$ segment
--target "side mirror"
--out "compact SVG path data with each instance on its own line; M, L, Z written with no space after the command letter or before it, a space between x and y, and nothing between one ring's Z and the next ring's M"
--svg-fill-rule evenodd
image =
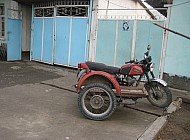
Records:
M149 54L151 47L149 44L147 47L147 52L146 52L144 57L145 59L148 55L149 57Z
M149 44L147 47L147 51L150 51L151 47Z

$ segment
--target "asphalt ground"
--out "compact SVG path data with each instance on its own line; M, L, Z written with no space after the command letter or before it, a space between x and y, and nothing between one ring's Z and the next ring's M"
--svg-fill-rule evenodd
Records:
M70 69L64 67L48 65L35 62L25 61L21 61L19 62L0 62L0 139L5 140L69 140L124 140L135 140L144 133L147 128L152 124L157 117L163 113L163 110L152 106L146 99L139 100L138 104L136 105L125 107L118 107L114 114L108 119L104 121L95 121L89 120L83 117L78 109L77 100L78 95L74 92L74 88L71 86L75 84L76 70Z
M30 62L24 61L22 62L0 62L0 88L8 87L16 85L28 84L33 83L37 83L41 81L60 77L58 74L44 71L43 70L39 70L32 67L34 62L28 63ZM39 63L38 65L40 65Z

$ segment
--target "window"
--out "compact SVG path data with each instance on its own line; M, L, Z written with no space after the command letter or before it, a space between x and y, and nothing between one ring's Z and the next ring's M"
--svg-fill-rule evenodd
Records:
M5 36L5 9L4 4L0 4L0 38L4 38Z

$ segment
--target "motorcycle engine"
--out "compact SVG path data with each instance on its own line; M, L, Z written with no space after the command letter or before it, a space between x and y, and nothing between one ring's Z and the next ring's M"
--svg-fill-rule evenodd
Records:
M136 82L136 78L134 77L130 77L122 75L120 75L117 77L117 81L118 81L120 85L131 86Z

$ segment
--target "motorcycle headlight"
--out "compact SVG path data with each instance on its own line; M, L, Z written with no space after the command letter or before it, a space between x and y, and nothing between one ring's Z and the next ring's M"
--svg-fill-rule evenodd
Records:
M156 64L152 63L150 66L150 71L152 72L154 69L154 65Z

